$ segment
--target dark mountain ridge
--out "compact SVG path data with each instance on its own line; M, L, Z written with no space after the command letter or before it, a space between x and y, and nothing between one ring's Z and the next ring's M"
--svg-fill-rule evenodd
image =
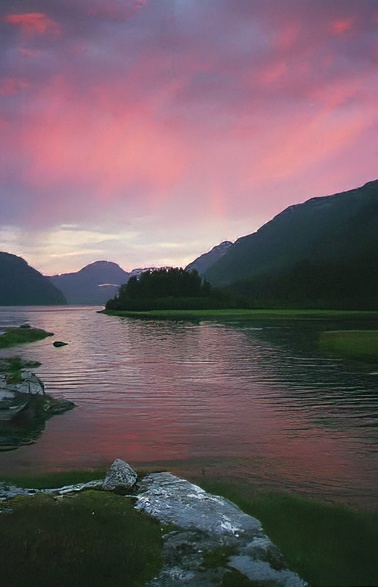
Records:
M63 292L69 304L104 305L108 299L112 298L117 293L120 286L128 281L130 274L123 270L117 263L101 260L92 263L75 272L56 275L49 277L50 281Z
M290 206L263 226L255 233L239 238L230 250L206 272L206 277L213 285L224 285L258 276L276 273L291 268L298 262L304 259L334 261L350 257L356 257L378 245L378 179L353 190L333 195L313 198L301 204Z
M29 266L27 262L22 258L12 254L4 252L0 252L0 305L6 306L13 305L61 305L67 303L65 298L61 291L37 270Z
M255 305L262 306L268 305L341 308L378 308L378 298L376 294L378 283L378 179L359 188L329 196L313 198L303 203L289 207L252 234L238 239L230 250L206 272L205 276L212 285L227 286L244 295Z
M234 244L230 241L224 241L218 245L214 246L211 250L201 255L185 267L186 271L196 270L202 277L209 268L225 254Z

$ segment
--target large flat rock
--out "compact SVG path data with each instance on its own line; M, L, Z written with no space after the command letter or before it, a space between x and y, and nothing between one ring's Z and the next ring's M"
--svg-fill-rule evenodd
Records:
M306 583L295 573L288 569L281 553L264 532L260 522L255 518L245 513L225 498L207 493L202 488L169 473L153 473L146 476L137 486L136 509L143 511L165 524L172 524L178 528L165 535L164 553L165 565L160 574L150 583L150 587L167 587L184 586L188 587L221 585L224 575L234 569L249 579L252 585L263 587L305 587Z

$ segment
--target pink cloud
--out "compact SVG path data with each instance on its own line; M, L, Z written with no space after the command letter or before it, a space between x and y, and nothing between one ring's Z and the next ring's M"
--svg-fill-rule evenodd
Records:
M0 80L0 96L11 96L19 93L29 87L29 83L24 80L16 78L9 77L4 79Z
M355 21L353 17L348 17L350 18L345 18L337 20L332 23L331 28L332 32L337 35L342 35L346 33L350 32L354 29L355 23Z
M319 11L319 0L302 0L279 4L263 2L214 0L204 3L178 3L173 12L167 3L92 0L86 6L73 0L49 1L49 17L44 14L42 0L36 0L41 12L4 17L1 31L11 28L4 21L24 32L22 36L7 34L1 37L6 58L2 63L0 93L4 96L0 142L4 207L16 221L51 225L63 221L72 223L92 218L112 217L115 224L149 215L168 226L201 222L211 224L218 218L246 223L257 214L268 221L270 213L307 195L319 195L319 189L334 190L348 178L350 187L370 178L374 170L374 132L376 121L375 48L371 29L372 13L367 2L336 1ZM53 31L65 30L58 43L51 41ZM357 146L368 145L364 159L357 153ZM358 169L352 170L358 159Z
M39 111L38 115L31 114L19 130L19 149L28 162L25 171L29 181L35 188L54 188L71 183L90 189L91 197L109 201L127 196L130 201L138 197L138 187L149 188L152 194L151 201L159 194L163 194L176 185L187 166L189 154L182 142L171 128L155 116L153 104L136 102L128 93L127 87L96 86L86 95L79 94L60 76L41 92L33 96L30 106L32 111Z
M42 35L49 34L53 36L58 36L61 31L59 25L45 14L41 13L25 13L23 14L10 14L4 17L3 20L11 25L20 28L25 35Z

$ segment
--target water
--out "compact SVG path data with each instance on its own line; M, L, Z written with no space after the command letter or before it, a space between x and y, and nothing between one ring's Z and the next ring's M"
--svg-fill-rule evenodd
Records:
M97 314L94 307L26 308L0 308L0 327L27 323L55 333L55 338L0 351L0 357L20 354L26 359L40 360L43 365L35 371L45 383L47 392L54 396L62 396L78 404L74 410L50 419L36 443L0 454L0 472L11 473L103 466L107 467L117 457L146 468L154 464L192 475L207 475L247 482L257 488L295 491L299 494L361 507L371 507L377 504L378 458L378 374L356 364L322 354L317 345L319 330L334 329L336 324L302 322L282 323L203 323L129 320ZM70 344L60 348L53 347L52 340L62 340Z

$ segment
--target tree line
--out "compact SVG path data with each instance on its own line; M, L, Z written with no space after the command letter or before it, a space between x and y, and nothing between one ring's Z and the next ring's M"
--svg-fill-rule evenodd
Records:
M131 277L127 284L121 286L117 295L106 303L106 309L139 311L163 309L169 310L180 309L281 308L367 309L378 310L378 271L378 252L373 251L367 254L337 261L319 260L315 261L303 259L292 268L286 271L257 276L249 280L236 282L222 288L214 288L195 271L186 271L180 268L159 269L146 271L139 278Z
M131 277L127 283L121 286L116 296L106 304L106 309L140 311L162 309L205 309L233 307L232 298L234 294L231 293L227 295L222 291L211 287L210 283L202 278L196 270L188 271L181 268L162 268L144 272L138 277Z

